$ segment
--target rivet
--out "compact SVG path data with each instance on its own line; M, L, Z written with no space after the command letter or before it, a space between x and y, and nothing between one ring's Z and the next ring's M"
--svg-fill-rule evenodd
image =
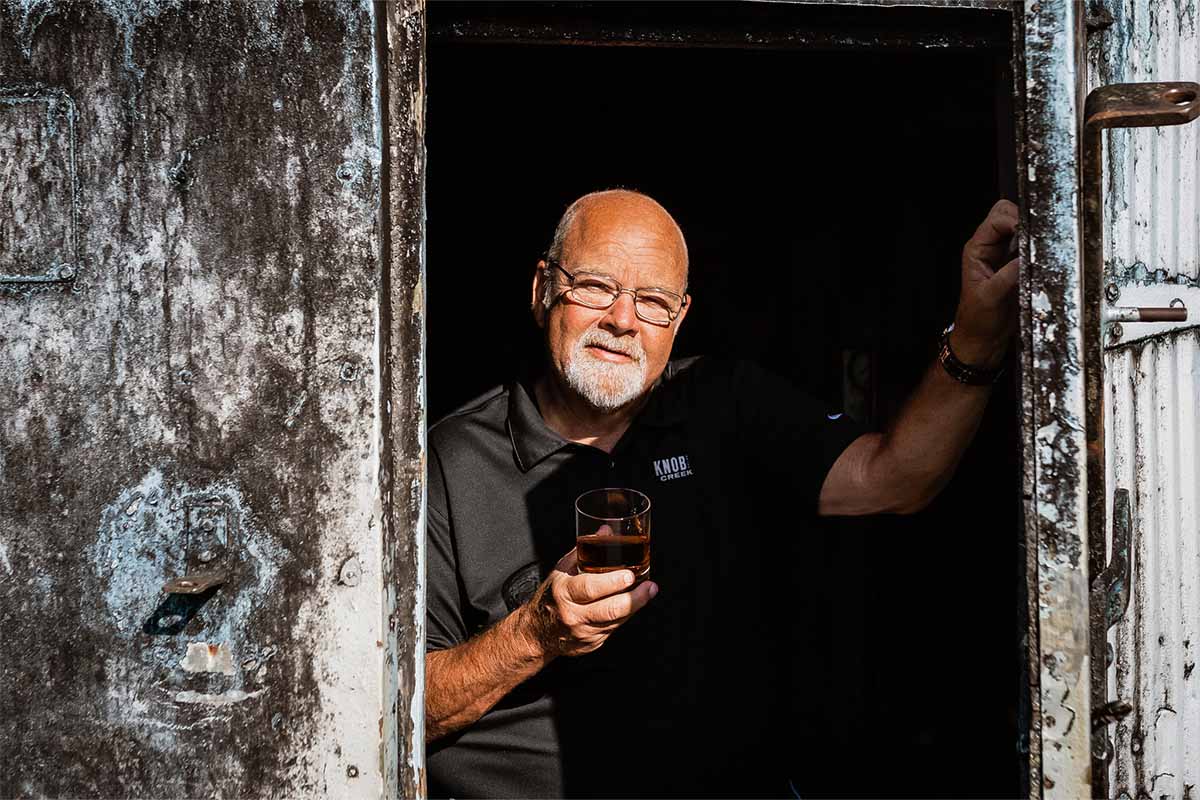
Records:
M65 281L71 280L75 277L76 272L73 266L69 264L64 264L59 267L57 271L57 275L59 279Z
M357 379L358 375L358 368L356 364L350 361L346 361L341 364L340 374L341 380L345 382L351 382Z
M1119 341L1123 335L1123 328L1120 323L1115 322L1111 324L1109 329L1110 339L1114 341Z
M336 174L338 179L344 183L352 182L357 176L357 166L351 162L344 162L338 169Z
M193 379L193 373L187 369L182 369L178 371L177 376L180 381L185 384L191 384Z
M1108 283L1105 288L1105 296L1109 303L1114 303L1120 298L1120 288L1114 283Z
M354 765L349 765L347 768L347 777L352 778L356 778L359 776L359 772L358 768Z

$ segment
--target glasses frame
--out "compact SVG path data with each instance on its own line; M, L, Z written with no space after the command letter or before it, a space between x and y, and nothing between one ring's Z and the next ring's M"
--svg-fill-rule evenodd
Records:
M633 296L635 315L646 323L659 326L667 326L674 322L688 304L688 296L658 287L641 287L634 289L626 288L618 281L610 276L587 272L571 273L556 260L547 256L543 259L547 265L545 272L547 279L553 280L552 270L556 269L563 273L569 281L568 287L559 296L570 295L572 302L596 310L604 310L612 307L622 293L627 293ZM572 294L577 274L585 274L605 279L618 287L607 305L599 306L579 300ZM664 321L649 319L642 313L638 305L639 293L651 291L675 298L678 302L678 307L673 311L668 308L668 320Z

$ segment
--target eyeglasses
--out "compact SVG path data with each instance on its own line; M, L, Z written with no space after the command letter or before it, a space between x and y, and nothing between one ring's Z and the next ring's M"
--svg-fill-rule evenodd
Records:
M549 269L544 271L548 279L553 280L553 269L559 270L567 278L568 287L563 293L572 301L589 308L601 310L611 307L623 292L633 295L636 316L646 322L657 325L666 325L675 320L686 303L685 298L673 292L657 288L628 289L609 276L581 271L573 274L556 261L546 258Z

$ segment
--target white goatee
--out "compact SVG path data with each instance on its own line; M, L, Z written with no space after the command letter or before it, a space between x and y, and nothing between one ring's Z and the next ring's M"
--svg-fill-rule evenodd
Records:
M580 337L572 348L564 368L564 378L568 385L596 409L602 411L615 411L637 398L642 392L647 372L645 352L637 339L615 337L600 328L591 328ZM598 359L587 349L592 344L630 356L631 362L615 363Z

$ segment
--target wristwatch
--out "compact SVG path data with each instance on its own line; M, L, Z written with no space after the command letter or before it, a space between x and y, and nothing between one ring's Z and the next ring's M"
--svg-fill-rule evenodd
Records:
M938 361L946 372L957 381L967 385L984 386L994 384L1004 372L1003 366L992 369L968 365L958 359L953 352L950 343L949 336L955 325L952 323L942 332L938 357Z

